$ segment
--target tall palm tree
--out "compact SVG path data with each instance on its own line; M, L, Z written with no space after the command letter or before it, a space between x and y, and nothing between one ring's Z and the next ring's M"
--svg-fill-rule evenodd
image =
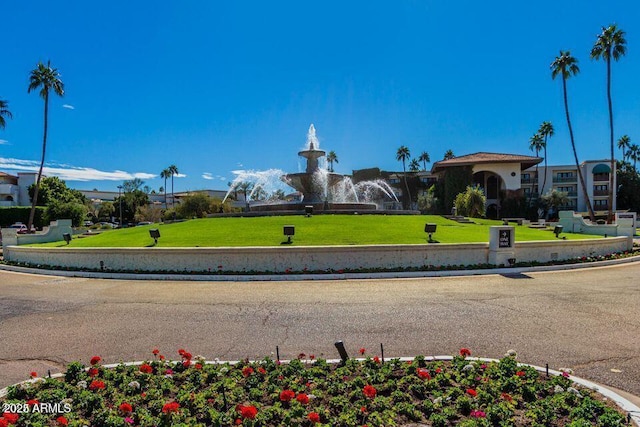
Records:
M403 167L403 171L405 186L407 193L407 204L411 204L411 197L407 181L406 172L406 161L410 159L410 151L408 147L402 145L397 149L396 158L397 160L402 162ZM407 208L407 206L404 207Z
M631 145L631 141L629 136L627 135L622 135L624 136L620 137L617 143L618 148L623 150L622 151L622 157L623 161L626 161L628 155L628 151Z
M423 162L423 166L425 171L426 171L426 164L429 163L430 163L430 157L428 153L429 152L423 151L418 158L418 161Z
M28 93L34 90L40 89L39 93L44 101L44 126L42 152L42 156L33 197L32 201L32 205L28 221L27 228L30 232L32 228L38 196L44 163L45 159L48 127L48 113L49 95L50 91L62 97L64 94L64 84L57 69L51 67L49 60L46 66L41 62L38 63L35 69L31 71L30 78L30 82L28 88Z
M443 160L447 160L455 158L455 156L452 150L450 149L449 149L445 152Z
M548 163L547 162L547 145L548 139L554 135L554 128L551 122L545 121L539 127L538 133L542 135L544 139L543 147L544 151L545 172L542 186L539 191L540 194L544 194L544 190L546 183Z
M530 141L529 149L535 152L536 157L539 157L539 152L543 149L544 141L543 137L538 131L530 138L529 143ZM538 163L536 163L536 183L539 182L539 172ZM536 187L532 187L532 190L530 194L529 204L530 204L533 196L533 189Z
M0 98L0 129L4 129L6 124L5 117L12 118L12 114L8 108L8 101L2 100Z
M420 169L420 164L418 160L414 158L415 159L412 159L409 165L409 170L412 172L418 172Z
M165 208L167 208L168 210L167 199L167 190L166 192L167 186L167 179L171 177L171 171L168 169L170 168L166 168L161 171L160 175L161 179L164 179L164 185L163 190L164 188L164 194Z
M327 156L326 159L329 164L329 170L330 172L334 172L334 168L333 166L334 162L337 163L339 163L338 158L335 152L336 151L330 151Z
M636 144L632 144L629 149L629 158L634 161L634 170L637 174L636 162L640 159L640 147Z
M613 192L615 168L614 149L614 131L611 92L611 59L617 60L626 54L626 43L624 31L619 29L613 24L608 27L602 27L602 32L598 37L591 51L591 58L596 60L601 59L605 61L607 68L607 94L609 115L610 133L610 164L609 185L608 208L608 221L613 222Z
M166 169L170 171L172 190L172 207L175 207L174 186L174 175L180 174L176 165L171 165Z
M552 79L555 79L559 74L562 78L564 105L573 153L578 175L582 188L583 194L591 221L595 223L595 217L591 203L587 193L587 189L580 166L576 149L574 137L570 119L568 104L567 91L566 83L567 79L579 73L578 61L571 55L570 51L560 51L560 54L555 59L550 66L552 73Z

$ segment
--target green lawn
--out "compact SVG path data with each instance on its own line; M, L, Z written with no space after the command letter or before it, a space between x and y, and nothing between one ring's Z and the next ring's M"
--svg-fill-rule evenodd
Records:
M96 236L80 238L75 237L68 247L142 247L151 246L153 242L149 235L149 228L159 228L161 235L157 247L197 247L242 246L277 246L286 240L283 234L283 225L295 225L293 244L297 246L328 245L401 244L424 244L428 240L423 226L428 222L437 224L437 231L432 238L441 243L457 243L488 242L490 225L502 225L501 221L475 219L476 224L461 224L439 216L353 215L317 215L309 218L302 216L282 216L247 218L221 218L199 219L173 224L163 224L108 231ZM516 241L555 240L552 231L531 229L525 226L516 226ZM578 234L562 233L568 239L582 239L598 237ZM54 242L36 246L60 247L66 246L65 242Z

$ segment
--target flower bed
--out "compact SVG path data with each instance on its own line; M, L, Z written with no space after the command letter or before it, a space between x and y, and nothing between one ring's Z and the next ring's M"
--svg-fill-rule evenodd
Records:
M135 365L122 364L112 368L102 367L100 357L91 358L89 369L77 362L69 365L63 379L39 378L34 371L32 381L10 387L7 394L0 402L6 411L0 419L0 426L232 426L402 426L417 423L439 427L454 425L467 426L619 426L627 424L626 417L610 402L591 390L576 385L568 374L548 377L530 366L519 366L514 356L506 356L499 361L469 360L470 350L464 349L451 361L431 361L419 356L409 362L396 359L384 361L374 357L334 364L303 355L287 364L268 359L254 362L226 363L207 363L183 350L179 351L182 361L168 361L154 349L154 360Z

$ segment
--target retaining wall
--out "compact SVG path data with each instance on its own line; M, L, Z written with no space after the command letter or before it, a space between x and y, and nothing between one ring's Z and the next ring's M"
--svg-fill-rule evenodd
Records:
M142 271L211 272L264 272L350 270L361 268L370 269L420 268L430 266L472 265L488 263L490 252L488 243L467 244L374 245L366 246L313 246L206 248L41 248L18 246L5 247L5 260L33 265L54 266L77 269L100 269L102 264L105 270ZM539 261L544 262L593 255L603 255L632 248L632 240L627 237L614 237L605 239L540 241L515 243L512 256L518 261Z

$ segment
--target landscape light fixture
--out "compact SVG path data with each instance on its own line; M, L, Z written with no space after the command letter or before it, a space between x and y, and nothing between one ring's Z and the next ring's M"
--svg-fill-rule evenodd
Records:
M346 363L349 358L349 357L344 346L344 345L343 341L338 341L334 343L334 344L338 351L341 358L343 364Z
M292 236L296 235L295 234L295 226L291 225L287 225L283 226L283 232L286 237L287 235L287 243L292 243Z
M313 206L311 205L306 205L304 208L304 212L305 210L306 217L311 217L311 216L313 213Z
M426 223L424 230L426 234L427 232L429 236L428 238L428 242L431 243L433 242L432 235L432 234L436 232L437 224L430 223Z
M154 239L154 244L157 245L158 241L159 237L160 239L160 234L159 229L150 229L149 231L150 237Z
M68 246L72 239L72 238L70 233L63 233L63 238Z
M559 235L563 232L563 226L561 225L557 225L554 227L554 231L553 231L557 239L558 237L559 239Z
M508 258L507 260L510 266L510 267L514 267L514 266L516 262L516 258Z

